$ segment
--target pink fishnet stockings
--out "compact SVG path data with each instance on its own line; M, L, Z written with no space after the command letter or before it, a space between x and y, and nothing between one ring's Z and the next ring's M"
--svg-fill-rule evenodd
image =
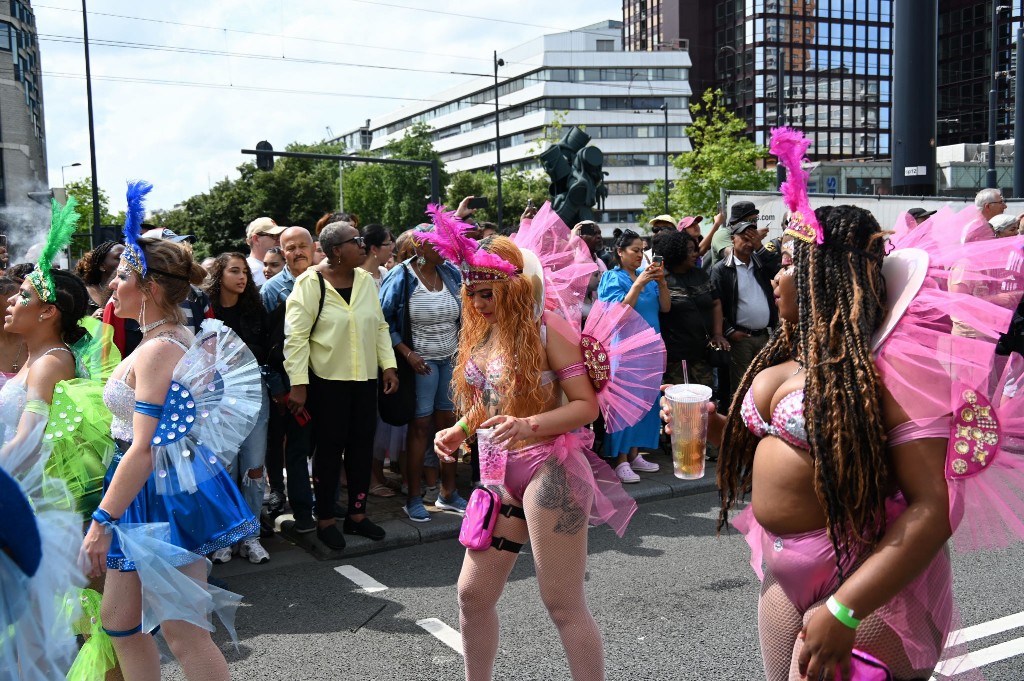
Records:
M798 659L803 644L797 636L802 628L824 604L824 600L817 602L804 613L799 613L770 572L766 570L758 606L759 637L765 674L767 681L799 681ZM932 669L920 670L913 669L907 658L902 641L876 614L864 619L857 630L855 647L874 656L887 664L896 679L908 680L929 678ZM922 627L930 626L925 622L921 622Z
M586 602L584 586L587 552L587 528L592 488L577 476L568 474L565 467L551 459L542 465L527 487L523 502L528 521L500 516L494 534L521 543L530 539L541 597L558 631L567 656L572 677L576 681L599 681L604 678L603 645L600 632ZM484 552L467 551L459 581L460 623L467 681L490 681L498 644L498 621L496 605L517 556L509 552L490 549Z

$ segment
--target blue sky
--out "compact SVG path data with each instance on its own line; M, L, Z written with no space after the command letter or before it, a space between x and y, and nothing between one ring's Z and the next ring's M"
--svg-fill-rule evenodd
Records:
M144 177L155 185L148 207L168 209L225 177L237 177L236 167L247 159L238 152L266 138L279 150L292 141L314 142L358 127L365 119L389 112L468 79L448 72L491 73L492 50L508 49L541 35L621 17L621 2L614 0L547 2L539 0L436 1L412 0L234 0L154 2L91 0L88 4L98 171L101 187L109 194L113 212L123 208L125 180ZM42 0L34 5L40 42L50 185L61 186L61 167L80 161L82 167L64 169L66 180L81 179L89 175L89 148L80 1Z

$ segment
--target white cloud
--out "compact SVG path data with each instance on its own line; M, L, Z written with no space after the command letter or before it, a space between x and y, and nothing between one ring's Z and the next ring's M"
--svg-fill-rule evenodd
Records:
M89 25L98 171L101 186L110 196L114 212L123 207L124 181L141 177L154 183L149 208L169 208L225 177L237 177L236 167L248 159L238 152L266 138L279 150L291 141L312 142L326 138L328 125L336 135L355 129L366 119L408 105L395 97L425 98L467 80L466 76L368 68L375 66L491 74L493 50L503 51L543 34L622 17L620 1L552 3L541 0L494 0L484 3L455 0L384 0L380 2L289 0L232 0L143 3L127 0L91 0ZM80 4L74 0L46 0L34 5L40 41L50 182L60 186L61 166L80 161L82 167L65 169L67 180L84 178L90 173L85 79L61 77L54 74L84 74ZM103 40L270 56L264 60L107 46ZM102 77L218 84L217 89L107 80ZM383 98L286 93L281 90L378 96ZM357 66L300 63L292 59L346 62ZM491 17L500 21L454 16L439 12ZM230 87L261 87L279 92L249 91ZM396 4L433 10L426 12L388 6ZM143 22L110 15L154 19ZM78 43L54 36L73 36Z

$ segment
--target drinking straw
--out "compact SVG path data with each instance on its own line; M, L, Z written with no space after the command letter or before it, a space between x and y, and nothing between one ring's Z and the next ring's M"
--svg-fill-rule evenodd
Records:
M682 359L681 364L683 380L684 385L689 383L687 361Z

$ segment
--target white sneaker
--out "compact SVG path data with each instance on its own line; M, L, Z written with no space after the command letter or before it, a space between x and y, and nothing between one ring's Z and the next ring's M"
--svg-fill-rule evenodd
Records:
M644 459L642 455L638 454L632 462L630 462L630 466L633 471L639 472L652 473L660 470L660 465L656 463L650 462Z
M232 558L232 547L226 547L217 550L212 553L210 559L215 564L223 564L229 562Z
M439 486L424 486L423 489L422 500L424 504L433 505L437 501L439 493Z
M249 562L255 564L261 564L269 562L270 558L269 554L256 537L251 537L242 541L239 551L240 558L248 558Z
M623 484L636 483L640 482L640 477L634 472L629 463L622 463L615 467L615 472Z

